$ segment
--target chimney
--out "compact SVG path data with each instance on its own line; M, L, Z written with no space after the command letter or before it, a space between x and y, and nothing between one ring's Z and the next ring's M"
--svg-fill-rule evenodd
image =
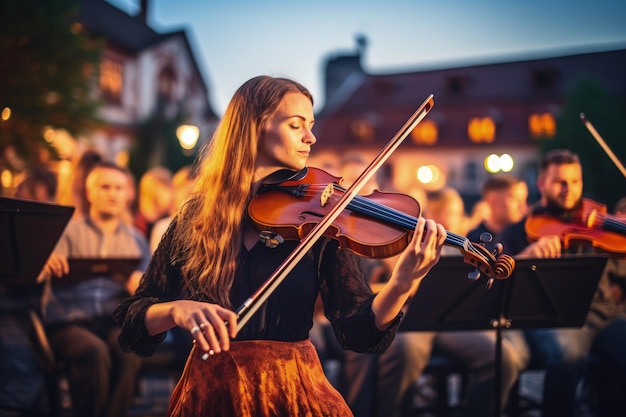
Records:
M357 35L355 40L357 45L356 52L352 53L339 54L326 60L325 69L325 101L328 102L334 94L351 75L355 73L364 74L365 72L362 66L362 58L365 52L368 43L365 35Z

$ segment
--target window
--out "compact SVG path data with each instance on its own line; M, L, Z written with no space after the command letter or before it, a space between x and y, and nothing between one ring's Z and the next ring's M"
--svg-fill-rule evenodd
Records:
M451 76L446 79L446 88L449 93L453 95L461 95L466 92L470 85L470 80L467 76L461 75Z
M496 126L494 119L490 117L475 117L469 120L467 130L468 136L473 143L491 143L495 140Z
M537 91L550 91L554 89L558 84L561 78L561 74L559 70L555 68L538 68L531 70L531 80L533 88Z
M435 121L428 119L429 120L424 120L419 124L416 127L410 134L412 140L414 144L421 145L435 145L438 140L438 127Z
M350 126L350 130L353 136L361 141L366 142L370 142L374 140L375 134L375 129L372 123L367 120L362 119L358 119L351 122Z
M535 139L544 137L547 138L551 138L555 136L556 132L556 123L555 119L553 115L549 113L534 113L529 116L528 121L528 126L530 134Z
M100 87L103 97L111 101L120 102L123 85L123 67L121 63L104 57L100 65Z

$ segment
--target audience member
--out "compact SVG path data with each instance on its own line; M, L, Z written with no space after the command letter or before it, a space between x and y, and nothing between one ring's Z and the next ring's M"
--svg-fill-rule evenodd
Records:
M364 158L360 153L353 152L351 153L347 153L340 159L339 176L342 180L341 185L347 188L357 179L367 166L367 163ZM361 195L370 195L374 190L378 188L377 176L373 175L361 189L359 193Z
M486 204L487 214L479 226L469 231L467 236L469 240L476 243L480 242L480 236L484 233L488 233L493 237L508 225L520 221L526 214L527 210L528 188L525 182L513 176L508 175L492 176L483 184L482 191L482 201Z
M37 311L40 305L41 289L39 285L10 285L0 282L0 369L2 376L0 383L0 407L13 407L17 409L30 410L35 413L44 407L44 382L42 372L33 350L27 324L29 311ZM57 178L55 173L43 168L35 168L28 171L16 188L13 197L21 199L50 203L55 202L57 186Z
M49 170L42 168L33 168L18 185L16 188L14 197L29 200L52 203L55 202L58 182L56 174Z
M332 331L330 322L325 316L321 297L319 295L316 301L313 319L313 326L310 332L310 337L322 361L325 372L330 381L338 390L342 391L344 387L343 375L340 369L332 368L337 361L343 362L345 357L345 353L337 341ZM339 162L339 171L331 174L338 176L341 180L341 186L347 188L354 182L367 166L367 163L361 154L355 152L344 155ZM371 269L382 265L381 261L367 258L363 258L361 261L364 272L364 276L371 277ZM377 187L376 176L368 181L360 191L359 195L370 195Z
M68 180L60 182L57 199L58 204L74 206L75 210L73 218L76 219L81 218L89 213L89 206L86 195L85 184L86 178L93 166L103 161L101 154L94 150L87 150L76 160L71 169Z
M445 221L444 227L449 231L465 237L468 231L467 217L465 213L465 206L463 200L457 190L451 187L443 187L441 190L432 191L427 193L427 208L423 215L428 218L443 220ZM443 253L457 255L459 251L452 247L445 247Z
M111 163L101 162L92 167L86 179L85 188L89 211L83 218L70 222L42 271L41 278L46 280L46 291L43 302L43 316L51 347L57 360L69 367L68 376L73 417L99 416L117 417L126 415L134 394L136 375L142 360L131 354L123 352L117 341L120 330L111 317L113 311L123 299L134 292L142 273L150 259L148 244L139 231L126 224L123 219L127 209L129 186L129 175L125 170ZM93 277L88 273L69 282L66 274L70 273L69 260L78 258L138 258L138 265L125 282L117 276L106 275Z
M459 331L457 332L400 332L386 351L378 355L372 355L347 351L345 353L344 377L345 381L345 397L356 417L373 416L395 416L408 415L411 405L410 388L415 385L429 361L434 350L450 357L464 364L469 371L468 391L463 406L462 414L466 416L478 416L482 417L494 415L495 373L495 331ZM465 229L463 200L453 188L446 188L438 192L431 193L426 205L428 209L424 216L440 223L449 231L459 234ZM510 389L516 380L522 367L522 362L516 357L516 351L504 340L502 351L502 380L503 406ZM445 246L441 254L459 254L457 249ZM378 270L379 275L386 276L384 268L382 274Z
M150 236L150 245L151 253L155 251L162 236L173 219L174 215L181 206L192 194L196 176L192 166L184 166L176 172L172 179L172 203L169 210L169 215L158 220L154 224Z
M626 259L622 258L612 257L608 259L607 271L611 287L611 291L620 315L626 318ZM622 197L616 204L614 210L614 214L624 219L626 223L626 197Z
M169 216L156 221L153 226L150 237L150 250L152 254L157 248L162 237L174 218L176 213L188 198L192 195L195 182L196 174L192 166L184 166L176 172L172 179L172 205L169 212ZM168 331L165 341L159 348L168 344L175 354L171 366L176 372L175 376L179 376L182 371L190 350L192 346L193 338L190 333L184 329L176 326Z
M604 273L600 280L585 322L581 328L535 329L525 331L525 338L516 339L516 347L521 351L528 350L525 356L531 357L546 369L543 393L543 417L555 416L564 417L575 415L577 401L577 390L588 368L590 352L602 359L610 368L604 379L604 389L599 391L598 412L600 416L623 416L626 411L622 396L626 390L626 319L618 316L617 308L611 294L608 274ZM548 212L558 216L573 212L581 205L583 193L582 167L577 154L567 150L555 150L546 154L541 160L537 184L541 199L531 209L531 213ZM507 227L495 239L503 244L508 253L520 257L559 258L567 254L572 255L596 252L590 244L571 242L566 249L558 235L542 236L530 243L525 228L527 217Z
M170 215L172 207L172 175L169 169L161 166L156 166L151 168L142 175L139 182L138 207L134 217L134 224L144 235L148 239L149 239L155 222Z

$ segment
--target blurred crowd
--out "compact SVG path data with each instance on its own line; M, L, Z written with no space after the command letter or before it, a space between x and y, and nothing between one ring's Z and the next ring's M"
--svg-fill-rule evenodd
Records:
M195 174L191 166L185 166L175 172L163 166L153 166L137 179L125 168L103 158L99 152L88 150L74 161L69 172L59 173L43 168L35 168L24 173L13 194L14 198L75 207L73 215L38 278L40 286L0 285L0 312L3 318L0 328L0 352L2 373L8 377L0 385L0 409L40 411L50 400L42 375L42 351L64 367L69 383L69 396L73 416L99 415L118 416L126 415L137 390L137 377L143 361L134 355L122 352L117 343L117 326L111 318L112 311L122 299L133 293L175 211L192 194ZM120 280L118 276L92 277L88 280L57 285L68 280L72 260L77 258L92 259L127 259L135 263L134 271ZM170 362L174 375L182 369L191 341L187 335L174 331L169 336L174 357ZM33 338L33 331L39 323L46 330ZM36 244L37 236L30 236L31 244Z
M449 355L466 367L470 376L468 388L463 397L464 415L487 416L493 413L494 356L495 334L491 331L441 332L400 332L386 353L375 355L339 351L321 307L317 313L311 337L322 359L339 358L340 367L328 371L357 417L402 415L406 410L406 393L411 392L433 354ZM125 169L105 160L96 151L86 151L75 161L68 177L60 181L57 173L39 167L27 172L14 191L14 198L72 206L76 208L70 224L74 225L90 219L102 230L114 218L114 231L126 224L130 236L138 236L139 247L146 246L148 257L157 249L159 241L178 209L193 194L195 174L193 166L186 166L175 172L163 166L153 166L138 179ZM105 328L99 337L106 342L114 325L96 320L97 314L78 319L76 315L65 317L63 321L47 321L45 303L51 299L61 300L66 287L42 286L32 290L0 288L0 309L5 318L0 328L0 347L3 375L10 376L0 385L0 405L37 404L43 395L43 382L36 377L39 367L35 355L29 355L30 340L20 321L8 314L25 306L42 314L55 354L77 367L86 366L76 359L84 353L66 350L63 345L76 346L73 337L85 339L84 334L68 328L67 324ZM430 191L417 185L408 193L418 202L416 215L434 219L450 232L467 238L470 242L481 243L491 251L496 250L494 236L498 236L506 227L519 222L529 214L528 184L512 175L493 175L482 186L481 199L471 207L466 207L458 191L450 187ZM123 396L117 409L111 406L105 415L123 415L133 394L134 385L120 387L109 367L102 371L102 380L97 383L87 382L95 391L106 387L106 395L93 395L88 391L70 388L73 405L89 410L88 415L103 415L107 403ZM505 338L502 351L502 412L506 411L508 394L529 362L518 351L514 339ZM127 247L129 241L84 243L85 231L70 229L54 252L66 257L81 256L71 245L93 245L93 252L82 252L82 256L107 257L119 247ZM359 154L347 154L331 174L343 178L343 185L350 185L367 164ZM621 265L610 274L610 297L619 308L621 317L626 316L626 279ZM373 290L388 277L395 261L394 257L380 260L367 259L363 262ZM376 190L383 192L396 192L390 178L378 175L366 185L360 194L369 195ZM171 331L171 342L180 346L175 366L180 370L188 351L190 339ZM124 353L113 353L115 342L108 341L107 352L94 358L95 363L108 363ZM110 290L115 302L134 292L138 278L131 284L126 283L122 292ZM55 265L49 261L43 271L52 275L66 267L62 263ZM70 377L70 385L83 385L92 377L76 375ZM445 256L460 255L457 247L445 246ZM100 404L82 404L80 398L98 397ZM139 365L133 364L125 377L136 378ZM615 209L616 213L626 211L626 203L623 198ZM140 262L137 272L142 273L147 262ZM43 282L51 277L40 277ZM119 192L113 196L115 186Z

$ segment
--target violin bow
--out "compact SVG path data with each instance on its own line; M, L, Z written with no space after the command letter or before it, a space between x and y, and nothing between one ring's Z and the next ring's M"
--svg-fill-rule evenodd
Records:
M409 134L425 117L434 105L433 94L430 94L407 121L404 125L380 152L377 156L340 198L335 205L300 242L296 247L274 272L236 311L238 319L238 328L242 328L286 277L296 265L316 243L326 230L337 218L367 182Z
M624 166L603 139L582 111L580 114L580 118L583 122L588 130L599 144L615 165L616 165L626 179L626 169Z

